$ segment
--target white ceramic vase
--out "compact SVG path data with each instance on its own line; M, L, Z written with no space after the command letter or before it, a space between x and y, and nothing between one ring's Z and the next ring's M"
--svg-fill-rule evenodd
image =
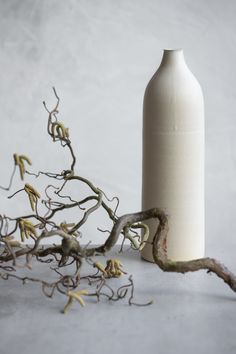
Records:
M198 82L185 63L182 49L175 50L165 50L160 66L148 84L144 97L143 120L143 173L142 196L142 210L160 206L169 216L169 231L167 239L167 255L169 259L182 261L204 257L204 213L204 102L201 88ZM147 244L142 251L142 257L149 261L153 261L152 254L152 246ZM151 242L157 227L157 220L146 221L150 229L150 240Z

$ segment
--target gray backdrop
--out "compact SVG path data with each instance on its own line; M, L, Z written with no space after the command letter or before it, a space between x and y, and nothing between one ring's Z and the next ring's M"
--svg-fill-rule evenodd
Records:
M236 48L235 21L236 1L197 0L136 0L69 0L65 1L45 0L0 0L0 105L1 119L0 142L1 185L7 185L13 163L12 154L16 152L29 155L34 162L33 170L59 171L67 167L69 154L57 144L53 144L46 133L47 115L41 101L46 100L49 107L53 107L55 100L51 87L55 86L61 98L60 117L70 129L75 151L78 155L77 170L79 174L89 178L110 197L116 195L121 198L119 214L140 210L141 201L142 102L145 86L159 64L163 48L183 48L187 63L200 82L204 91L206 110L206 220L207 252L219 254L229 247L236 246L235 212L236 208L236 183L235 98L236 94L235 77ZM14 200L6 200L7 193L1 191L0 212L14 216L29 210L25 194L18 194ZM104 235L96 231L96 226L107 228L103 213L97 213L83 230L86 241L102 242ZM41 191L46 179L37 180L27 179ZM72 190L78 198L89 191L81 191L78 185L74 184ZM14 183L12 193L22 185L17 179ZM69 216L64 217L71 221L79 212L75 211Z

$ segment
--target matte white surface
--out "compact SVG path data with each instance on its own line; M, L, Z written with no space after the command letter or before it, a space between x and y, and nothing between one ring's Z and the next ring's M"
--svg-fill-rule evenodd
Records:
M145 91L143 107L143 156L142 209L147 210L160 204L169 216L169 229L167 241L167 254L169 259L180 261L184 261L203 257L205 246L205 204L204 181L205 149L204 134L205 129L204 122L204 102L201 87L185 61L183 50L179 49L164 50L162 60L159 67L150 80ZM148 243L142 251L142 256L152 262L152 246ZM151 236L148 241L152 241L156 231L156 220L147 220Z
M163 273L156 265L140 260L139 254L132 252L125 252L123 256L112 253L108 256L121 258L125 270L133 275L135 286L135 301L140 302L154 300L154 305L147 307L129 307L126 301L113 303L102 301L98 304L86 299L86 307L82 308L77 303L66 316L60 313L65 303L65 297L57 295L53 300L45 298L41 293L40 287L34 284L21 285L18 281L1 281L0 310L0 354L63 354L68 353L101 354L155 353L170 354L176 353L187 354L234 354L236 350L235 328L236 324L236 296L219 278L209 275L205 271L185 275L169 273ZM41 268L36 272L40 276L49 277L49 273ZM232 249L227 249L227 255L233 258L235 253ZM123 279L119 279L112 284L119 284L128 282ZM231 262L226 262L224 253L220 258L232 267ZM100 256L99 261L105 262Z
M66 0L20 0L0 0L0 142L1 184L7 185L12 166L12 154L16 152L28 154L34 162L33 169L61 170L67 166L68 153L52 143L46 133L47 115L41 104L44 99L51 108L55 101L50 86L55 85L61 98L61 118L70 129L78 159L78 173L90 178L110 196L117 195L121 198L120 214L139 210L141 206L141 153L142 131L142 105L144 90L148 81L160 62L163 48L183 48L186 60L201 84L204 92L206 108L206 191L207 253L211 253L213 244L220 253L226 245L235 246L236 225L235 220L236 188L235 175L236 169L235 122L236 74L235 70L236 48L236 23L235 18L236 4L235 0L134 0ZM13 202L5 199L6 194L1 192L0 211L12 216L19 215L25 208L26 200L21 194ZM105 237L96 231L96 226L106 227L105 217L95 214L84 231L85 241L93 239L98 244ZM41 181L34 184L41 191ZM15 184L14 191L22 184Z

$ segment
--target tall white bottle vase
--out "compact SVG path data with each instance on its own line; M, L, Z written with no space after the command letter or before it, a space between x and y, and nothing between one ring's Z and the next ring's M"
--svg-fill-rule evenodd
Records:
M144 96L143 119L143 172L142 195L142 210L160 206L169 216L169 230L167 240L167 254L169 259L182 261L204 257L205 236L204 209L204 102L201 88L198 82L185 63L183 52L180 48L176 50L165 50L160 66L148 84ZM153 261L151 245L147 244L142 251L142 257L149 261ZM151 242L157 227L157 220L146 221L150 229L150 236L149 241Z

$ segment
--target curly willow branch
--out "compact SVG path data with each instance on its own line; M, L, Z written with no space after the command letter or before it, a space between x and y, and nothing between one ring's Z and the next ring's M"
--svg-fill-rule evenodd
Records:
M22 188L11 194L8 198L18 198L19 192L24 190L28 195L32 212L28 214L13 218L0 214L0 278L4 280L12 278L20 279L23 284L27 280L41 283L43 292L50 297L54 294L55 290L67 296L68 300L63 312L66 312L75 299L84 307L84 299L80 296L95 296L98 301L103 297L113 301L123 299L130 291L129 304L142 305L137 303L133 300L134 294L134 281L131 274L128 278L128 283L115 290L109 285L109 278L123 276L127 273L122 271L120 260L109 260L106 267L91 258L96 255L108 253L116 244L121 234L123 235L123 242L126 240L130 242L132 248L139 251L148 242L149 230L145 221L151 218L157 219L157 228L153 243L153 257L155 262L163 271L183 273L197 271L203 269L214 273L223 280L236 293L236 277L223 264L212 258L205 258L182 262L175 262L168 259L166 252L166 240L168 236L168 222L167 215L159 208L128 214L118 217L117 212L119 201L117 197L109 199L105 193L86 178L76 175L75 170L76 159L69 136L69 131L62 122L58 121L59 106L60 100L54 87L56 103L53 109L49 110L44 101L44 106L48 114L47 132L54 142L60 142L61 146L69 149L72 160L70 168L58 173L40 171L36 174L25 169L24 161L31 165L30 159L25 155L14 154L15 167L8 188L0 187L3 190L8 191L11 187L16 170L16 163L19 168L21 181L28 175L38 178L42 176L54 179L59 185L55 186L50 184L44 188L45 199L41 199L42 205L38 205L42 195L32 186L26 183ZM108 237L103 244L97 247L90 246L82 247L79 240L82 235L81 228L88 221L91 214L96 212L101 208L112 223L112 229L103 231L100 227L98 230L108 233ZM55 272L59 279L52 283L36 278L16 275L17 269L23 267L32 268L31 258L46 265L53 263L54 267L50 266L51 270ZM69 183L76 183L88 186L90 194L79 201L72 196L62 192ZM62 218L59 223L54 218L69 209L77 209L82 215L72 222L68 223ZM83 259L93 268L93 273L86 276L81 276L80 272L83 265ZM46 247L43 243L50 237L59 236L60 243ZM58 268L75 266L73 274L62 275ZM95 288L91 293L86 289L76 289L86 282L86 286ZM29 246L23 242L30 237L34 241L33 245ZM22 243L15 240L14 236L18 231L21 236ZM143 230L144 234L142 241L140 236L136 230ZM18 262L18 258L25 258L25 264ZM88 207L90 202L94 202L92 206ZM94 275L94 267L97 269Z
M220 278L236 293L236 276L232 272L228 270L226 266L217 260L213 258L206 257L189 261L174 261L168 260L166 252L166 243L168 231L168 224L167 217L164 216L159 220L160 222L153 240L153 257L155 262L163 271L170 272L176 272L181 273L192 272L200 270L207 270L216 274Z
M168 219L166 214L161 209L153 208L153 209L131 214L127 214L120 217L115 223L111 232L104 245L94 248L86 250L86 255L90 256L96 253L105 253L111 250L116 243L121 232L125 227L137 222L139 222L154 218L158 219L159 223L157 229L153 242L153 257L155 262L163 271L170 272L176 272L181 273L192 272L204 269L214 273L224 281L236 293L236 276L217 260L208 257L189 261L172 261L167 258L166 249L166 243L168 232Z

